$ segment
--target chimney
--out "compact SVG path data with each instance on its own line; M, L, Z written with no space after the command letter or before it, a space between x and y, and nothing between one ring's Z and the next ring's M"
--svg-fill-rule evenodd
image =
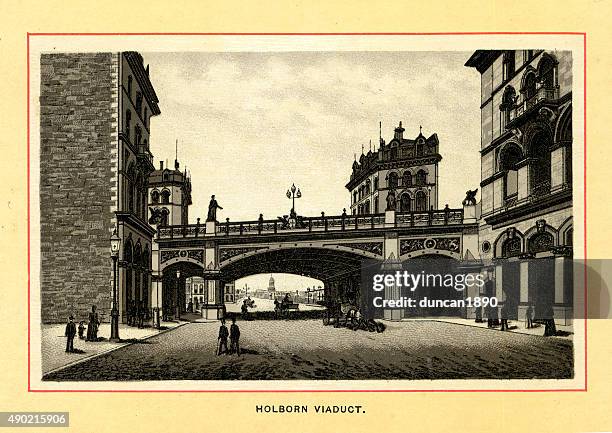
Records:
M160 170L163 171L164 167L164 161L162 161L164 160L160 161Z
M403 132L406 130L402 127L402 123L400 120L399 125L396 129L395 127L395 133L394 138L399 141L401 142L403 139Z

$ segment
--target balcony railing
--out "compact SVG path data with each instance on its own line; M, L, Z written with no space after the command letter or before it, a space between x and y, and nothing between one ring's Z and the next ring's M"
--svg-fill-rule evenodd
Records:
M152 163L153 159L153 157L147 145L143 144L139 144L138 147L138 156L144 158L148 161Z
M351 215L308 217L299 217L293 220L289 219L264 220L233 222L227 221L215 224L215 236L267 235L282 233L337 232L357 230L380 229L389 227L386 223L384 214L366 214L364 215ZM453 209L447 208L443 210L395 213L395 222L390 227L420 227L436 226L459 225L463 223L463 209ZM204 237L206 233L204 224L158 227L158 239L183 239Z
M540 87L533 96L528 99L524 100L513 108L510 112L510 122L520 117L534 107L539 103L546 100L550 101L558 99L559 92L557 88L550 88Z

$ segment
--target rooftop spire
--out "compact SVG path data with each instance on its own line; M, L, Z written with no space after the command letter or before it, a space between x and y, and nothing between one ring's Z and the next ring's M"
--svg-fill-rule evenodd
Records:
M175 148L175 170L177 170L179 169L178 156L178 139L176 139Z

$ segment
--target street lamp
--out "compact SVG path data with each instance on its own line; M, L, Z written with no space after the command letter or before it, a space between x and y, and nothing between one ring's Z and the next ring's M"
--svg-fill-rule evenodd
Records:
M295 184L292 184L291 188L286 191L287 198L292 199L292 208L290 214L291 217L295 217L297 215L295 211L295 199L297 198L301 198L301 192L299 188L296 188Z
M180 320L180 312L179 297L179 293L180 277L181 273L179 269L176 272L177 283L176 284L176 299L175 318L176 320Z
M116 227L110 239L111 248L110 251L113 262L113 295L111 313L111 330L110 341L115 342L120 341L119 332L119 318L117 294L117 263L121 241L120 237L118 236Z

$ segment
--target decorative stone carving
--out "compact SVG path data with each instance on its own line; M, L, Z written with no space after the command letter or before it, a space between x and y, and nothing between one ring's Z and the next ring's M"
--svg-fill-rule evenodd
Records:
M364 251L381 256L383 255L383 242L363 242L361 243L351 243L337 244L340 246L357 249Z
M220 261L225 261L233 257L250 252L260 250L266 248L256 247L237 247L235 248L221 248L219 252L220 257Z
M174 258L175 258L179 257L180 251L178 250L161 250L160 253L160 263L163 263Z
M200 263L204 263L204 255L202 250L189 250L188 253L188 257Z
M426 239L422 238L404 239L400 241L400 255L404 255L416 251L428 249L429 250L443 250L458 253L460 252L460 237L441 237L439 238L428 238Z

